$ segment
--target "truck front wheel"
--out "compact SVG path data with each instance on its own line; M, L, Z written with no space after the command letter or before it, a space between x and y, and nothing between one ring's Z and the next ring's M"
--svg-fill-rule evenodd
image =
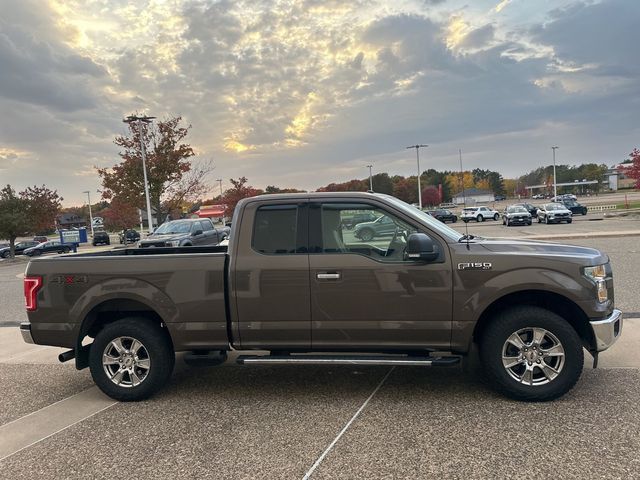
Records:
M171 376L175 361L175 355L169 338L154 322L144 318L126 318L110 324L99 331L90 349L90 369L94 382L107 396L120 401L137 401L147 398L162 388Z
M584 359L581 341L574 329L560 316L548 310L533 306L523 306L510 309L500 314L487 326L481 339L480 352L484 370L495 389L506 396L522 401L548 401L558 398L570 390L577 382L583 368Z

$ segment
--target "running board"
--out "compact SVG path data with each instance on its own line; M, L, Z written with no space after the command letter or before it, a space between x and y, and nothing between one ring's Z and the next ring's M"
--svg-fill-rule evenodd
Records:
M309 365L361 365L434 366L451 366L460 363L460 357L402 356L368 356L346 355L261 355L241 355L236 360L238 364L245 365L281 365L286 364Z

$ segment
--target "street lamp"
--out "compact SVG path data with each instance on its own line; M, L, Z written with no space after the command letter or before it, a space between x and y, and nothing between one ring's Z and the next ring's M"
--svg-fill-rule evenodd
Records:
M94 229L92 213L91 207L90 192L91 191L84 191L81 193L86 193L88 198L88 202L90 221L91 232L92 238L94 235Z
M421 176L419 157L419 149L428 147L428 145L424 144L416 144L416 145L405 147L408 149L414 148L416 149L416 153L418 173L418 183L417 181L418 189L418 193L419 207L422 211L422 197L420 176Z
M369 175L370 191L373 192L372 175L372 165L368 165L366 166L369 170Z
M223 189L222 184L223 180L221 179L220 179L215 180L219 183L220 191L220 204L223 205ZM226 206L223 206L223 212L222 223L224 224L226 219L226 215L225 217L226 211Z
M553 172L554 192L554 197L557 197L557 190L556 169L556 150L560 147L556 146L552 146L553 158Z
M146 165L146 157L145 146L143 138L143 129L142 127L143 123L148 124L156 117L131 115L122 120L126 123L130 124L137 121L139 130L139 137L141 148L141 152L143 167L144 187L145 191L148 225L148 233L151 234L153 230L153 222L151 208L148 185Z

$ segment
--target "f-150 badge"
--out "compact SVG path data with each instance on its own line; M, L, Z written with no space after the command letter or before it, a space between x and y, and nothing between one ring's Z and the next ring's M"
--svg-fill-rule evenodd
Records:
M457 265L458 270L492 270L492 263L488 262L464 262Z

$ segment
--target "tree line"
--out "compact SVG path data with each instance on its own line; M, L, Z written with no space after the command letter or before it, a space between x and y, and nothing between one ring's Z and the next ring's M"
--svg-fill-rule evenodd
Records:
M204 204L226 204L226 216L230 217L240 199L263 194L304 192L295 188L282 188L272 185L262 189L251 186L246 176L229 180L231 186L221 194L212 196L213 186L210 177L213 167L212 161L193 163L196 153L186 140L192 125L184 125L181 116L175 116L149 124L129 123L127 133L115 137L114 142L119 148L120 161L109 168L96 168L102 184L102 199L92 206L94 216L102 216L106 229L117 230L133 227L139 223L139 208L144 210L144 181L140 132L146 154L147 177L152 210L161 223L167 218L180 218L194 213ZM18 193L8 185L0 191L0 238L9 239L12 250L16 238L27 235L52 232L56 227L55 217L62 211L87 218L87 207L61 208L62 197L44 185L30 187ZM479 168L461 172L426 169L420 176L423 205L432 206L449 200L464 189L476 188L490 191L497 195L526 194L525 185L551 185L553 180L553 166L538 167L515 179L504 179L499 172ZM378 173L371 178L373 191L392 195L408 203L418 203L417 176L406 176ZM600 180L607 169L606 165L590 163L577 166L556 165L556 175L559 183L581 180ZM351 191L366 191L370 189L369 177L324 185L317 190L328 192ZM634 149L628 160L627 175L638 180L635 188L640 188L640 151Z

